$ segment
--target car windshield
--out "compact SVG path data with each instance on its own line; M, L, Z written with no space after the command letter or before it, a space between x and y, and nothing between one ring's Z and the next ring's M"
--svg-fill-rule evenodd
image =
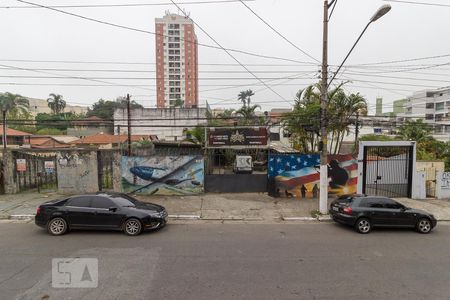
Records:
M122 198L128 200L133 203L135 204L139 204L140 202L140 201L129 195L125 194L118 194L111 197L115 199L118 198Z

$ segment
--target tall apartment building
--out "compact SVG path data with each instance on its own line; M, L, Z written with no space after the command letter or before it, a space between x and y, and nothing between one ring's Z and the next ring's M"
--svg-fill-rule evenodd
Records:
M156 66L157 108L173 107L178 99L183 100L185 108L194 108L198 106L198 58L197 39L194 28L194 23L190 18L167 12L164 18L155 18L156 38Z
M432 90L426 90L417 92L407 99L407 100L404 104L404 112L397 115L399 118L404 120L408 118L419 119L419 118L424 119L424 121L434 127L435 137L439 138L441 135L443 140L450 140L450 87L443 88Z

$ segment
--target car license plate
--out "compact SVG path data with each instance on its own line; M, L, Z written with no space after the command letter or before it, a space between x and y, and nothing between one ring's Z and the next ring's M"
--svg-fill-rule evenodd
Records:
M335 206L331 208L335 211L339 211L338 207L335 207Z

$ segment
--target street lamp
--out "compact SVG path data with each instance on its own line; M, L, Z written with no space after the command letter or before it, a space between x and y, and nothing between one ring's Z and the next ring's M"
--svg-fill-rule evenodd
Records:
M319 209L321 213L327 213L328 191L328 163L327 136L328 134L326 126L327 116L328 88L339 72L342 67L365 32L370 24L374 22L383 16L391 10L391 6L389 4L381 6L371 18L354 44L337 70L330 81L328 83L328 24L329 16L328 12L330 5L328 4L328 0L324 0L323 33L322 73L321 90L321 99L320 103L321 111L321 130L320 153L320 192Z

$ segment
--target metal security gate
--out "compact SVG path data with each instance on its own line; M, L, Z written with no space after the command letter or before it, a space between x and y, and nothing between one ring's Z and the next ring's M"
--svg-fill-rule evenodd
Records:
M375 195L391 197L411 197L412 191L413 162L414 150L414 146L365 146L363 156L363 181L362 190L364 194L371 195Z
M17 187L17 191L20 192L35 190L39 192L56 191L58 187L57 180L56 155L52 152L35 152L31 151L27 152L17 151L13 151L14 165L14 179Z

